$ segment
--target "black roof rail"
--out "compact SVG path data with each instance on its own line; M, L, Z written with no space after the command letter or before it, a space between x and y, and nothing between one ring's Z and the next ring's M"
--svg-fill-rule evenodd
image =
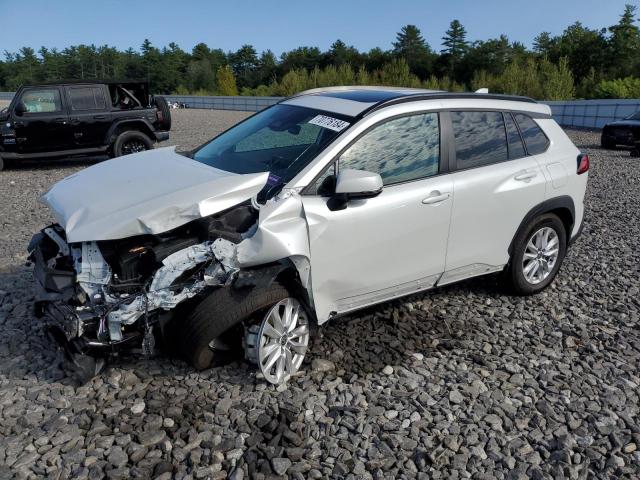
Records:
M30 83L23 86L33 87L35 86L58 85L88 84L105 84L109 85L114 84L145 84L149 81L138 79L113 79L109 80L95 79L63 79L61 80L51 80L42 82Z
M529 97L501 94L487 94L467 92L451 93L413 94L400 96L380 102L362 111L357 117L363 117L382 108L392 105L416 101L425 100L452 99L484 99L497 100L514 101L530 103L538 103L537 101Z

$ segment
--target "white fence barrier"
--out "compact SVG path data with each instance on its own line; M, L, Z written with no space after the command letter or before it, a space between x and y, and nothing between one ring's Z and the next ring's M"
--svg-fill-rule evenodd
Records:
M567 126L594 128L602 128L605 124L615 120L623 119L640 110L640 99L619 99L615 100L587 100L565 101L554 101L544 102L551 106L554 118L560 125Z
M560 125L591 128L601 128L607 123L615 120L622 119L640 110L640 99L620 100L587 100L565 101L554 101L542 102L550 105L555 119ZM193 108L225 110L248 111L253 112L261 110L280 101L282 97L223 96L200 96L178 95L166 95L167 100ZM11 100L14 94L13 92L0 92L0 100Z

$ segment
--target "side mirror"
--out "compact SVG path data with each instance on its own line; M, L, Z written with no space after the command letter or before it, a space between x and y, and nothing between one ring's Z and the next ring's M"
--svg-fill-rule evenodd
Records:
M21 101L19 102L18 102L14 108L14 113L18 116L22 116L25 112L26 114L27 110L25 104Z
M355 199L363 199L375 197L382 192L383 184L381 176L376 173L366 171L351 169L344 169L339 172L336 182L335 193L331 198L327 204L330 210L334 211L346 208L348 201Z

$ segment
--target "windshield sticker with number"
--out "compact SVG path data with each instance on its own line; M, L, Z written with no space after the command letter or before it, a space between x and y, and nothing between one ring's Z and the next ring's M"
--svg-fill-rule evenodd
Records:
M316 125L335 131L341 131L350 125L348 122L327 116L323 115L318 115L307 122Z

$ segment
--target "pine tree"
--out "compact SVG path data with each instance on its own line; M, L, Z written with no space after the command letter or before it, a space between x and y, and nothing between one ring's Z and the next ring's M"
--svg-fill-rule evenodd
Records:
M453 75L456 67L460 62L468 50L469 45L466 39L466 30L460 22L456 19L450 23L450 27L442 38L442 45L445 47L442 51L449 59L450 74Z
M227 65L218 68L216 76L217 84L217 90L219 95L228 96L233 96L238 95L238 91L235 78L232 69Z
M414 25L406 25L397 33L396 40L393 44L393 52L397 58L403 58L407 63L412 73L416 74L421 78L425 78L429 75L433 62L433 53L429 45L423 38L419 29Z
M636 7L630 4L627 4L618 24L610 27L611 36L610 41L611 56L613 63L613 67L614 75L621 77L632 75L633 73L640 74L640 30L635 24L635 20Z

